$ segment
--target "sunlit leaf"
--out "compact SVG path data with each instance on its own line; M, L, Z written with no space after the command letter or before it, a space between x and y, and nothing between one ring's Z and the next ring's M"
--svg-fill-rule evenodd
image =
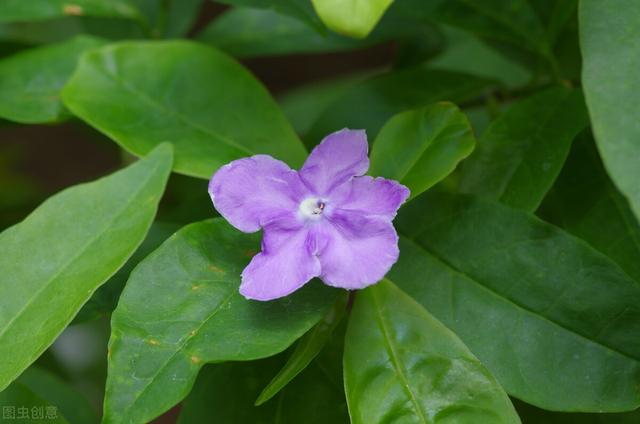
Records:
M393 3L393 0L370 0L366 1L354 0L310 0L319 16L327 27L338 33L358 38L364 38L371 32L389 6Z

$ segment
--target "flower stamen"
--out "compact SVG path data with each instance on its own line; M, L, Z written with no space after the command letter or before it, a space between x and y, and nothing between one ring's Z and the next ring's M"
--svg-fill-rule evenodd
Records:
M321 217L326 205L325 201L315 198L307 198L300 203L299 208L299 213L303 219L312 220L316 220Z

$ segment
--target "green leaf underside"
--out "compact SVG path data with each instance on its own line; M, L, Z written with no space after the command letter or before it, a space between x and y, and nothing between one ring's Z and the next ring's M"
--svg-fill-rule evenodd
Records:
M640 110L640 80L637 73L640 68L640 3L634 0L619 0L614 7L603 7L602 3L596 0L581 0L579 13L581 50L584 59L582 76L586 99L597 144L607 171L618 188L628 199L637 218L640 219L640 125L638 125L638 110Z
M358 38L364 38L371 32L387 9L393 2L393 0L311 0L315 10L327 27L338 33Z
M45 422L53 424L70 424L61 414L56 408L55 419L53 416L45 421L40 419L34 420L28 420L32 415L32 408L37 408L36 413L40 416L40 408L42 408L42 416L47 417L46 412L48 408L57 407L50 402L42 398L35 393L27 386L19 382L15 382L7 388L0 392L0 410L3 411L3 422ZM10 418L12 412L15 418ZM19 415L23 418L18 419Z
M332 336L335 329L344 315L347 299L347 295L340 295L333 307L322 320L318 323L298 341L295 349L285 364L276 375L262 391L256 400L254 405L259 406L272 398L277 394L299 374L306 369L306 368L321 351Z
M429 313L390 282L384 280L375 286L358 293L347 330L344 359L345 387L352 423L363 424L402 422L437 423L445 422L474 424L479 423L516 423L520 422L507 396L495 379L452 332L434 318Z
M405 112L396 115L387 122L376 138L371 156L371 164L370 173L399 181L410 189L413 198L442 180L454 170L458 163L472 152L475 146L475 139L468 119L454 104L442 102L419 109Z
M414 201L403 209L397 222L401 240L401 258L388 277L410 294L457 334L492 372L510 394L537 406L551 410L609 412L631 410L640 406L640 343L636 336L640 330L640 286L623 272L615 263L583 242L527 213L496 203L465 196L429 193Z
M84 51L101 46L104 42L96 38L81 36L65 42L32 49L21 52L0 61L0 117L9 120L24 123L45 123L58 121L68 116L68 113L61 104L59 97L61 89L75 68L78 59Z
M470 75L449 71L431 70L424 66L417 67L381 75L356 85L345 92L329 106L312 127L306 138L309 144L316 145L326 134L346 127L351 128L366 129L369 139L373 140L386 120L395 114L408 109L424 106L439 101L448 101L459 102L476 96L491 84L489 80Z
M122 266L142 241L151 224L171 168L172 155L170 145L164 145L157 148L146 158L121 171L93 182L72 187L48 199L23 221L0 234L0 268L2 272L0 279L0 346L0 389L4 388L41 354L56 338L97 288Z
M96 16L130 18L135 18L139 17L139 12L131 2L126 0L30 0L26 1L22 0L3 0L0 3L0 22L27 21L43 20L67 16Z
M461 191L501 201L511 206L534 212L540 204L561 170L573 140L589 123L581 91L562 88L554 88L537 94L517 103L494 121L483 134L479 141L477 150L463 165L460 186Z
M187 395L200 369L205 363L238 360L252 360L273 355L285 349L320 320L334 301L337 291L314 281L296 293L278 301L262 302L245 300L238 292L241 271L259 248L259 236L239 233L220 218L189 225L171 237L133 271L113 316L105 406L105 422L145 422L167 410ZM150 298L163 300L149 303Z
M542 205L541 209L544 219L562 227L590 244L613 260L636 281L640 282L640 225L630 209L628 202L608 178L591 137L585 136L575 143L561 174Z
M108 46L85 54L81 59L78 67L63 91L63 101L72 112L116 141L125 149L137 155L143 155L160 142L169 141L174 145L176 158L174 168L178 172L207 179L221 166L235 159L259 153L269 154L294 166L301 164L306 154L304 148L275 102L261 84L245 69L226 55L210 47L187 41L167 41L163 42L125 42Z

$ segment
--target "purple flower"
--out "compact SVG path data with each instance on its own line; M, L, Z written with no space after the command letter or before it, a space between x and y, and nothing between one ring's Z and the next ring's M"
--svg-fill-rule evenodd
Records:
M241 294L249 299L269 300L288 295L315 277L320 277L327 285L349 289L363 288L380 281L399 257L398 237L392 223L398 209L409 195L409 189L395 181L364 176L369 167L368 146L365 131L344 129L327 136L312 152L300 171L292 170L284 163L266 155L258 155L233 161L217 171L210 181L209 192L215 207L230 223L241 231L249 233L264 229L262 251L253 258L242 274Z

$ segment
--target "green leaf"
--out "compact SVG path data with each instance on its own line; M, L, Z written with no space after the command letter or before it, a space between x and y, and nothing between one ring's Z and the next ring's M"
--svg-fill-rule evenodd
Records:
M472 32L486 39L508 43L517 47L528 49L534 52L544 53L548 49L547 40L544 27L528 0L445 0L439 2L434 14L436 19L441 22L456 26Z
M133 271L112 318L109 367L105 403L105 422L147 422L171 407L187 395L200 369L205 363L235 360L252 360L273 355L284 350L322 318L335 299L336 291L315 281L293 295L278 301L260 302L247 300L238 293L241 272L259 247L259 236L239 233L220 218L189 225L171 237Z
M267 383L274 370L282 365L282 354L278 357L244 363L225 363L205 367L200 374L196 383L188 398L183 403L177 424L187 424L205 422L243 424L266 424L270 423L289 424L348 424L349 420L344 393L340 380L340 369L332 364L320 364L317 357L298 377L279 393L277 399L259 407L252 404L262 386ZM335 365L339 365L342 358L335 358Z
M557 177L568 154L573 140L589 123L582 95L579 90L570 90L563 88L554 88L537 94L515 104L491 124L480 138L477 151L464 163L460 186L461 191L474 194L501 201L511 206L533 212L539 205Z
M227 12L209 24L203 31L198 34L198 40L211 44L237 57L248 57L302 53L313 53L343 51L371 45L372 41L367 42L354 40L331 33L322 34L298 19L268 9L236 8Z
M0 390L6 387L54 341L96 289L121 267L142 241L152 222L170 170L172 157L170 145L161 145L146 158L123 170L94 182L70 188L48 199L23 221L0 234L0 267L3 271L0 278L0 359Z
M324 347L331 337L335 329L340 322L344 314L347 303L347 295L341 295L327 315L298 341L295 349L283 367L262 391L255 402L256 407L261 405L276 395L311 363Z
M306 156L304 148L274 101L265 89L247 70L225 55L210 47L187 41L169 41L165 42L124 42L89 52L82 57L78 67L63 91L63 101L72 112L113 139L132 154L143 155L159 143L168 141L174 144L176 157L174 168L177 172L208 179L221 166L235 159L259 153L265 153L288 162L293 166L300 165Z
M154 0L155 9L157 10L155 19L156 23L156 27L155 31L161 36L168 38L186 37L188 32L193 26L199 16L204 0L180 0L178 1Z
M0 392L0 409L3 415L3 422L26 422L30 423L39 422L45 422L53 424L69 424L69 421L66 420L57 409L57 406L39 396L26 386L19 382L15 382L7 388ZM36 419L30 420L33 412L32 408L36 408ZM41 416L47 420L40 419ZM50 415L46 415L48 411Z
M73 323L76 324L95 319L108 315L115 309L119 298L132 271L138 263L155 250L171 235L181 228L181 224L155 221L149 230L145 239L135 252L123 266L103 285L98 289L75 317Z
M583 239L612 259L636 281L640 282L640 225L631 210L627 201L608 178L598 154L592 137L586 136L576 140L563 170L541 207L541 217L566 229L573 234Z
M446 37L447 48L429 63L433 69L441 69L467 73L496 80L508 87L513 88L521 87L532 81L532 71L505 57L469 32L443 25L441 29Z
M393 2L393 0L369 0L365 1L355 0L311 0L312 3L321 20L332 30L338 33L358 38L364 38L371 32L387 9Z
M357 73L329 80L316 82L289 90L279 97L279 102L285 114L298 134L306 134L322 112L351 86L371 76L370 72L368 73Z
M56 376L42 369L33 366L29 368L18 378L17 383L22 384L38 396L56 406L57 410L72 424L83 424L98 423L99 421L95 411L85 396L60 379Z
M378 76L353 86L328 106L312 127L306 139L311 146L317 144L323 137L332 132L346 127L356 129L366 129L370 140L374 139L385 121L395 114L408 109L424 106L439 101L460 102L478 95L491 84L490 80L456 72L432 70L424 66L420 66Z
M27 1L21 0L2 0L0 3L0 22L23 21L31 21L42 20L67 16L99 16L129 18L137 18L140 16L139 12L130 1L124 0L31 0Z
M442 180L454 170L458 163L472 152L475 146L475 139L468 119L453 103L441 102L420 109L404 112L396 115L387 122L376 138L371 156L371 164L370 173L399 181L410 189L413 198Z
M640 420L640 410L627 413L566 413L554 412L543 410L519 401L515 400L514 405L524 423L529 424L637 424Z
M217 2L235 6L265 9L271 9L278 13L288 15L300 20L323 34L326 30L314 11L310 1L308 0L217 0Z
M636 336L640 330L640 285L625 274L615 263L580 240L528 213L493 202L462 195L428 192L403 208L396 222L401 238L399 261L388 277L417 300L461 338L470 349L492 372L510 394L531 404L550 410L614 412L631 410L640 406L640 341Z
M392 39L399 40L418 38L427 38L427 47L434 46L435 30L426 24L413 21L390 19L383 20L377 28L365 40L357 40L339 35L332 32L319 32L298 19L279 13L273 10L240 7L229 10L209 24L197 37L201 41L211 44L237 57L250 57L304 53L338 52L363 48Z
M603 7L602 3L596 0L581 0L580 5L580 36L583 59L583 83L595 138L606 169L619 190L627 197L636 216L640 220L640 129L637 112L640 108L640 80L637 73L640 68L640 3L634 0L619 0L614 7Z
M465 424L520 423L508 397L495 379L456 336L418 304L390 282L384 280L375 286L357 293L346 336L344 359L345 387L352 424L367 424L397 422L435 423L446 422Z
M0 61L0 117L10 120L23 123L43 123L59 121L67 117L68 113L61 104L59 96L60 91L75 68L78 59L84 51L101 46L104 42L95 38L81 36L66 42L23 51Z

